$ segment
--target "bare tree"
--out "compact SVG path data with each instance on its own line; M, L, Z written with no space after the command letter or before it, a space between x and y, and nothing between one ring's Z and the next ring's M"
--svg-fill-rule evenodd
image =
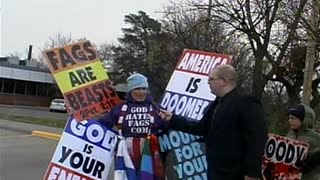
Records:
M223 0L213 1L212 10L213 20L226 24L230 32L245 34L243 41L249 44L254 58L254 68L252 87L253 93L259 97L262 97L263 92L268 80L272 78L283 83L284 81L279 74L279 70L282 66L290 45L294 38L306 4L307 0L301 0L298 8L294 9L291 5L290 1L276 0L268 1L270 0L257 1L243 0L231 1ZM283 13L284 9L287 13Z
M239 81L241 86L248 88L252 81L251 77L252 75L252 54L249 46L238 39L244 38L240 33L232 33L228 31L228 27L226 25L212 19L211 15L208 11L209 5L204 3L198 4L190 0L181 0L179 1L172 1L164 8L164 18L162 19L163 31L169 33L173 42L171 47L176 50L178 55L184 48L195 49L218 53L229 54L233 56L233 63L239 71L240 76Z
M63 35L60 33L53 35L49 37L49 40L47 40L42 48L43 50L46 49L56 48L59 47L64 46L73 42L74 42L74 41L71 36L71 34L67 35Z
M71 35L72 34L66 35L64 35L60 33L57 33L57 34L50 36L48 40L44 43L43 47L42 47L39 49L40 51L41 52L48 49L60 47L65 46L69 44L78 42L86 40L86 38L85 37L77 39L73 39ZM44 67L46 67L46 63L45 65L44 60L41 53L38 58L38 62Z

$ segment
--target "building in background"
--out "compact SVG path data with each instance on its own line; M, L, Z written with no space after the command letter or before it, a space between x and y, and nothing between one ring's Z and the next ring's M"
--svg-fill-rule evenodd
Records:
M21 60L16 58L6 57L0 57L0 104L20 105L37 106L49 106L51 99L58 97L62 97L60 92L53 77L48 69L41 68L39 63L34 61L26 60Z
M31 61L31 52L29 54L28 60L22 60L15 57L0 57L0 104L16 105L33 106L42 106L49 107L51 100L55 98L64 98L58 87L52 75L48 69L43 64L36 61ZM114 88L117 92L118 96L122 99L124 99L126 92L126 83L118 83L114 84ZM103 64L106 69L108 69L111 80L115 75L116 77L118 73L110 72L110 64Z

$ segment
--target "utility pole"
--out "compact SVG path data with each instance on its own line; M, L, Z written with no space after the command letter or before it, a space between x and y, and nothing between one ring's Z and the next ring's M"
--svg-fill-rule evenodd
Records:
M310 25L311 30L308 33L308 39L306 51L305 69L304 74L303 88L303 92L302 103L309 105L310 105L311 94L312 90L312 82L314 74L314 64L316 57L316 51L317 39L314 33L317 32L318 27L319 7L317 0L311 0L312 2L312 8L309 17L308 17Z
M212 0L208 0L207 16L207 21L206 19L207 23L206 25L207 30L206 30L204 35L205 35L206 42L204 43L206 43L206 47L210 47L212 46L211 43L211 39L210 41L211 37L210 28L211 20L212 16L211 18L212 6Z
M212 0L209 0L208 3L207 16L209 21L211 18L211 10L212 4Z

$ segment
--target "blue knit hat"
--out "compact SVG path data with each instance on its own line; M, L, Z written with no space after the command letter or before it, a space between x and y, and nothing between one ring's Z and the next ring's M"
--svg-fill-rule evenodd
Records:
M139 73L135 73L133 74L127 78L127 91L129 92L133 90L133 89L140 88L148 88L148 83L147 78L143 75Z

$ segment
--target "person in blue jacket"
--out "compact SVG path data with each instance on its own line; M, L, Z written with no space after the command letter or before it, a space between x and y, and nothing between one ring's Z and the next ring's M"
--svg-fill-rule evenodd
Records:
M117 128L119 135L124 137L127 143L128 151L134 166L138 171L141 164L142 150L145 140L152 134L157 134L166 128L166 121L162 120L158 113L159 113L158 108L155 104L149 92L148 80L145 76L139 73L135 73L127 78L127 91L126 100L112 108L110 111L97 120L101 123L107 127L112 128L115 126Z

